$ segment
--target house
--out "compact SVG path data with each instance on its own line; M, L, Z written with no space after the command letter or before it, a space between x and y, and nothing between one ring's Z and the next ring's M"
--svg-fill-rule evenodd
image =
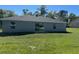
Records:
M26 32L66 32L66 23L62 21L59 21L55 19L47 18L49 17L37 16L39 17L33 16L28 15L26 16L17 16L5 18L0 19L2 22L2 31L5 33L13 33Z
M73 28L79 28L79 16L78 18L73 20L72 22L71 20L70 27Z

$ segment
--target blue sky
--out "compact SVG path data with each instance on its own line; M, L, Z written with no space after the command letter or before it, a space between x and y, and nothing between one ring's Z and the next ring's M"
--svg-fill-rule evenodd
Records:
M22 9L26 9L24 8L30 9L28 10L33 12L37 10L38 7L39 9L40 5L0 5L0 9L5 9L14 11L16 14L21 15L22 13ZM58 11L61 10L66 10L70 13L76 13L74 14L79 15L79 5L47 5L47 9L50 10Z

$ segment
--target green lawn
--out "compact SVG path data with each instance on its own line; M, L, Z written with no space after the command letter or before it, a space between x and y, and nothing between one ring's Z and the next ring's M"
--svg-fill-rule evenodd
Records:
M72 32L70 33L42 33L30 34L24 35L10 36L0 36L0 53L10 53L14 54L17 53L15 54L20 53L24 53L31 54L29 53L34 54L32 53L37 54L42 54L40 53L45 54L49 54L47 53L51 54L49 53L53 54L51 53L56 54L68 54L77 53L75 54L79 53L79 28L74 29L76 28L71 28L67 29L68 32Z

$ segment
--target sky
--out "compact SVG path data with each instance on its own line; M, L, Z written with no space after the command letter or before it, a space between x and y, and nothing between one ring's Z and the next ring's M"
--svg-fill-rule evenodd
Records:
M20 15L22 14L22 9L26 9L25 8L32 12L35 12L37 9L38 7L39 9L40 5L0 5L0 9L12 10L13 11L17 14ZM79 5L46 5L47 8L49 12L51 9L53 11L66 10L70 13L76 13L74 14L79 15Z

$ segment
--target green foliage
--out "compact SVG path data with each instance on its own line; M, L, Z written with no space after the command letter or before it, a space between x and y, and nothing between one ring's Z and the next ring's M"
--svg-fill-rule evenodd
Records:
M67 20L67 26L69 27L72 21L76 19L77 19L77 18L76 14L72 13L70 13Z
M38 11L34 11L36 12L32 15L36 16L40 16L40 13Z
M40 15L43 16L47 13L46 8L46 6L45 5L41 5L39 9L40 13L41 11Z
M75 14L74 13L70 13L69 18L69 19L73 20L77 18Z
M48 11L47 17L54 19L55 19L55 17L53 13L52 12L51 10L49 13Z
M32 15L32 12L28 12L28 15Z
M1 9L0 10L0 18L3 18L5 13L5 11Z
M29 10L27 9L23 9L23 14L26 15Z
M15 16L17 15L12 11L10 10L6 10L0 9L0 18L10 17Z
M9 12L8 17L16 16L16 14L14 12L10 11Z
M68 15L68 11L64 10L60 10L59 12L59 16L62 17L67 17Z

